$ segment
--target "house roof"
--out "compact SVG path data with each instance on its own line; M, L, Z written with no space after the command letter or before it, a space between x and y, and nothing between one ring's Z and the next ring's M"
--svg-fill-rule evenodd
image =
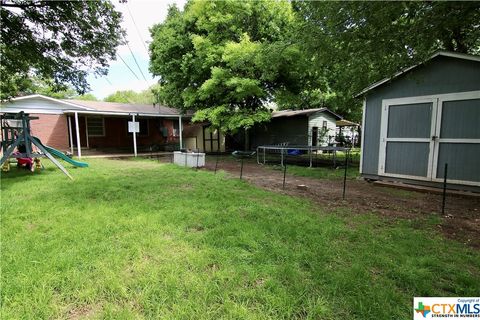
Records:
M385 78L370 85L362 90L362 91L355 95L355 98L359 97L363 95L369 91L391 81L392 80L416 68L437 57L442 56L455 58L473 61L480 62L480 56L476 55L472 55L447 51L436 51L431 57L424 61L418 64L411 66L400 71L396 73L391 77Z
M325 112L329 113L334 116L337 120L343 119L344 118L335 113L327 108L313 108L315 109L294 110L288 110L276 111L272 112L272 118L286 117L299 116L309 116L315 113L321 112Z
M7 107L14 108L15 102L33 99L42 99L63 106L61 108L62 112L67 114L77 112L88 114L121 115L127 115L134 114L140 116L153 116L168 117L170 116L177 117L181 115L179 110L160 105L131 104L125 103L119 103L99 101L87 101L71 99L58 99L45 96L38 94L12 98L10 101L2 104L2 107ZM181 116L192 117L192 112L188 112ZM46 108L43 106L39 105L37 109L41 110Z
M136 113L146 115L157 115L159 114L164 115L169 115L176 116L180 115L179 110L159 105L130 104L126 103L120 103L97 101L89 101L66 99L61 100L81 107L85 107L91 110L101 112L108 112L131 113Z

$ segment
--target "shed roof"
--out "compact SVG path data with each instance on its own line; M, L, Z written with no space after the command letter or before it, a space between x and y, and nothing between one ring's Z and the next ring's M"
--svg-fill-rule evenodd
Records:
M435 58L439 56L451 57L454 58L480 62L480 56L476 55L472 55L447 51L440 50L434 53L431 57L424 61L418 64L411 66L400 71L396 73L391 77L385 78L370 85L362 90L362 91L355 95L355 98L359 97L370 91L375 88L387 83L403 74L404 74L418 67Z
M315 113L321 112L325 112L329 113L334 116L337 120L343 119L343 117L332 111L327 108L314 108L314 109L292 110L288 110L276 111L272 112L272 118L286 117L299 116L309 116Z

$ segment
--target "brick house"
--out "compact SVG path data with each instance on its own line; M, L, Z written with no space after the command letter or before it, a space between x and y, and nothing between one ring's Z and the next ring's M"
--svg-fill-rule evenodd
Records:
M31 121L32 135L36 136L45 144L62 151L69 151L81 157L82 150L87 152L93 149L105 151L134 151L134 140L139 151L154 150L169 150L178 149L182 144L182 127L190 122L189 117L182 116L176 109L155 105L143 105L106 102L56 99L40 95L31 95L13 99L1 105L0 113L16 113L22 111L40 119ZM130 121L139 122L139 131L134 138L128 129Z

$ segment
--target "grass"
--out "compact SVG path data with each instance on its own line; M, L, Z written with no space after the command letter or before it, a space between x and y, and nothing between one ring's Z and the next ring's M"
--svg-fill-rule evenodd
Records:
M192 170L151 161L91 160L88 169L69 169L76 181L70 181L45 161L47 169L34 175L14 169L1 178L1 319L101 319L218 319L409 319L412 315L413 296L473 296L478 294L480 279L480 254L458 243L443 239L433 231L433 218L422 221L387 221L373 215L357 215L344 208L328 212L301 199L265 191L223 174Z

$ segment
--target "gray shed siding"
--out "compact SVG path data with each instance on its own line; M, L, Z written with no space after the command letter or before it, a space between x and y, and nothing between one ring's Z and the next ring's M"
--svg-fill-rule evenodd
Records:
M438 56L425 64L393 80L389 83L374 89L366 94L364 138L362 166L362 175L378 175L379 149L381 122L382 100L387 99L410 97L480 90L480 63L473 61L441 56ZM479 119L480 115L480 111L470 110L473 116L471 119ZM468 128L468 130L476 130L479 125Z

